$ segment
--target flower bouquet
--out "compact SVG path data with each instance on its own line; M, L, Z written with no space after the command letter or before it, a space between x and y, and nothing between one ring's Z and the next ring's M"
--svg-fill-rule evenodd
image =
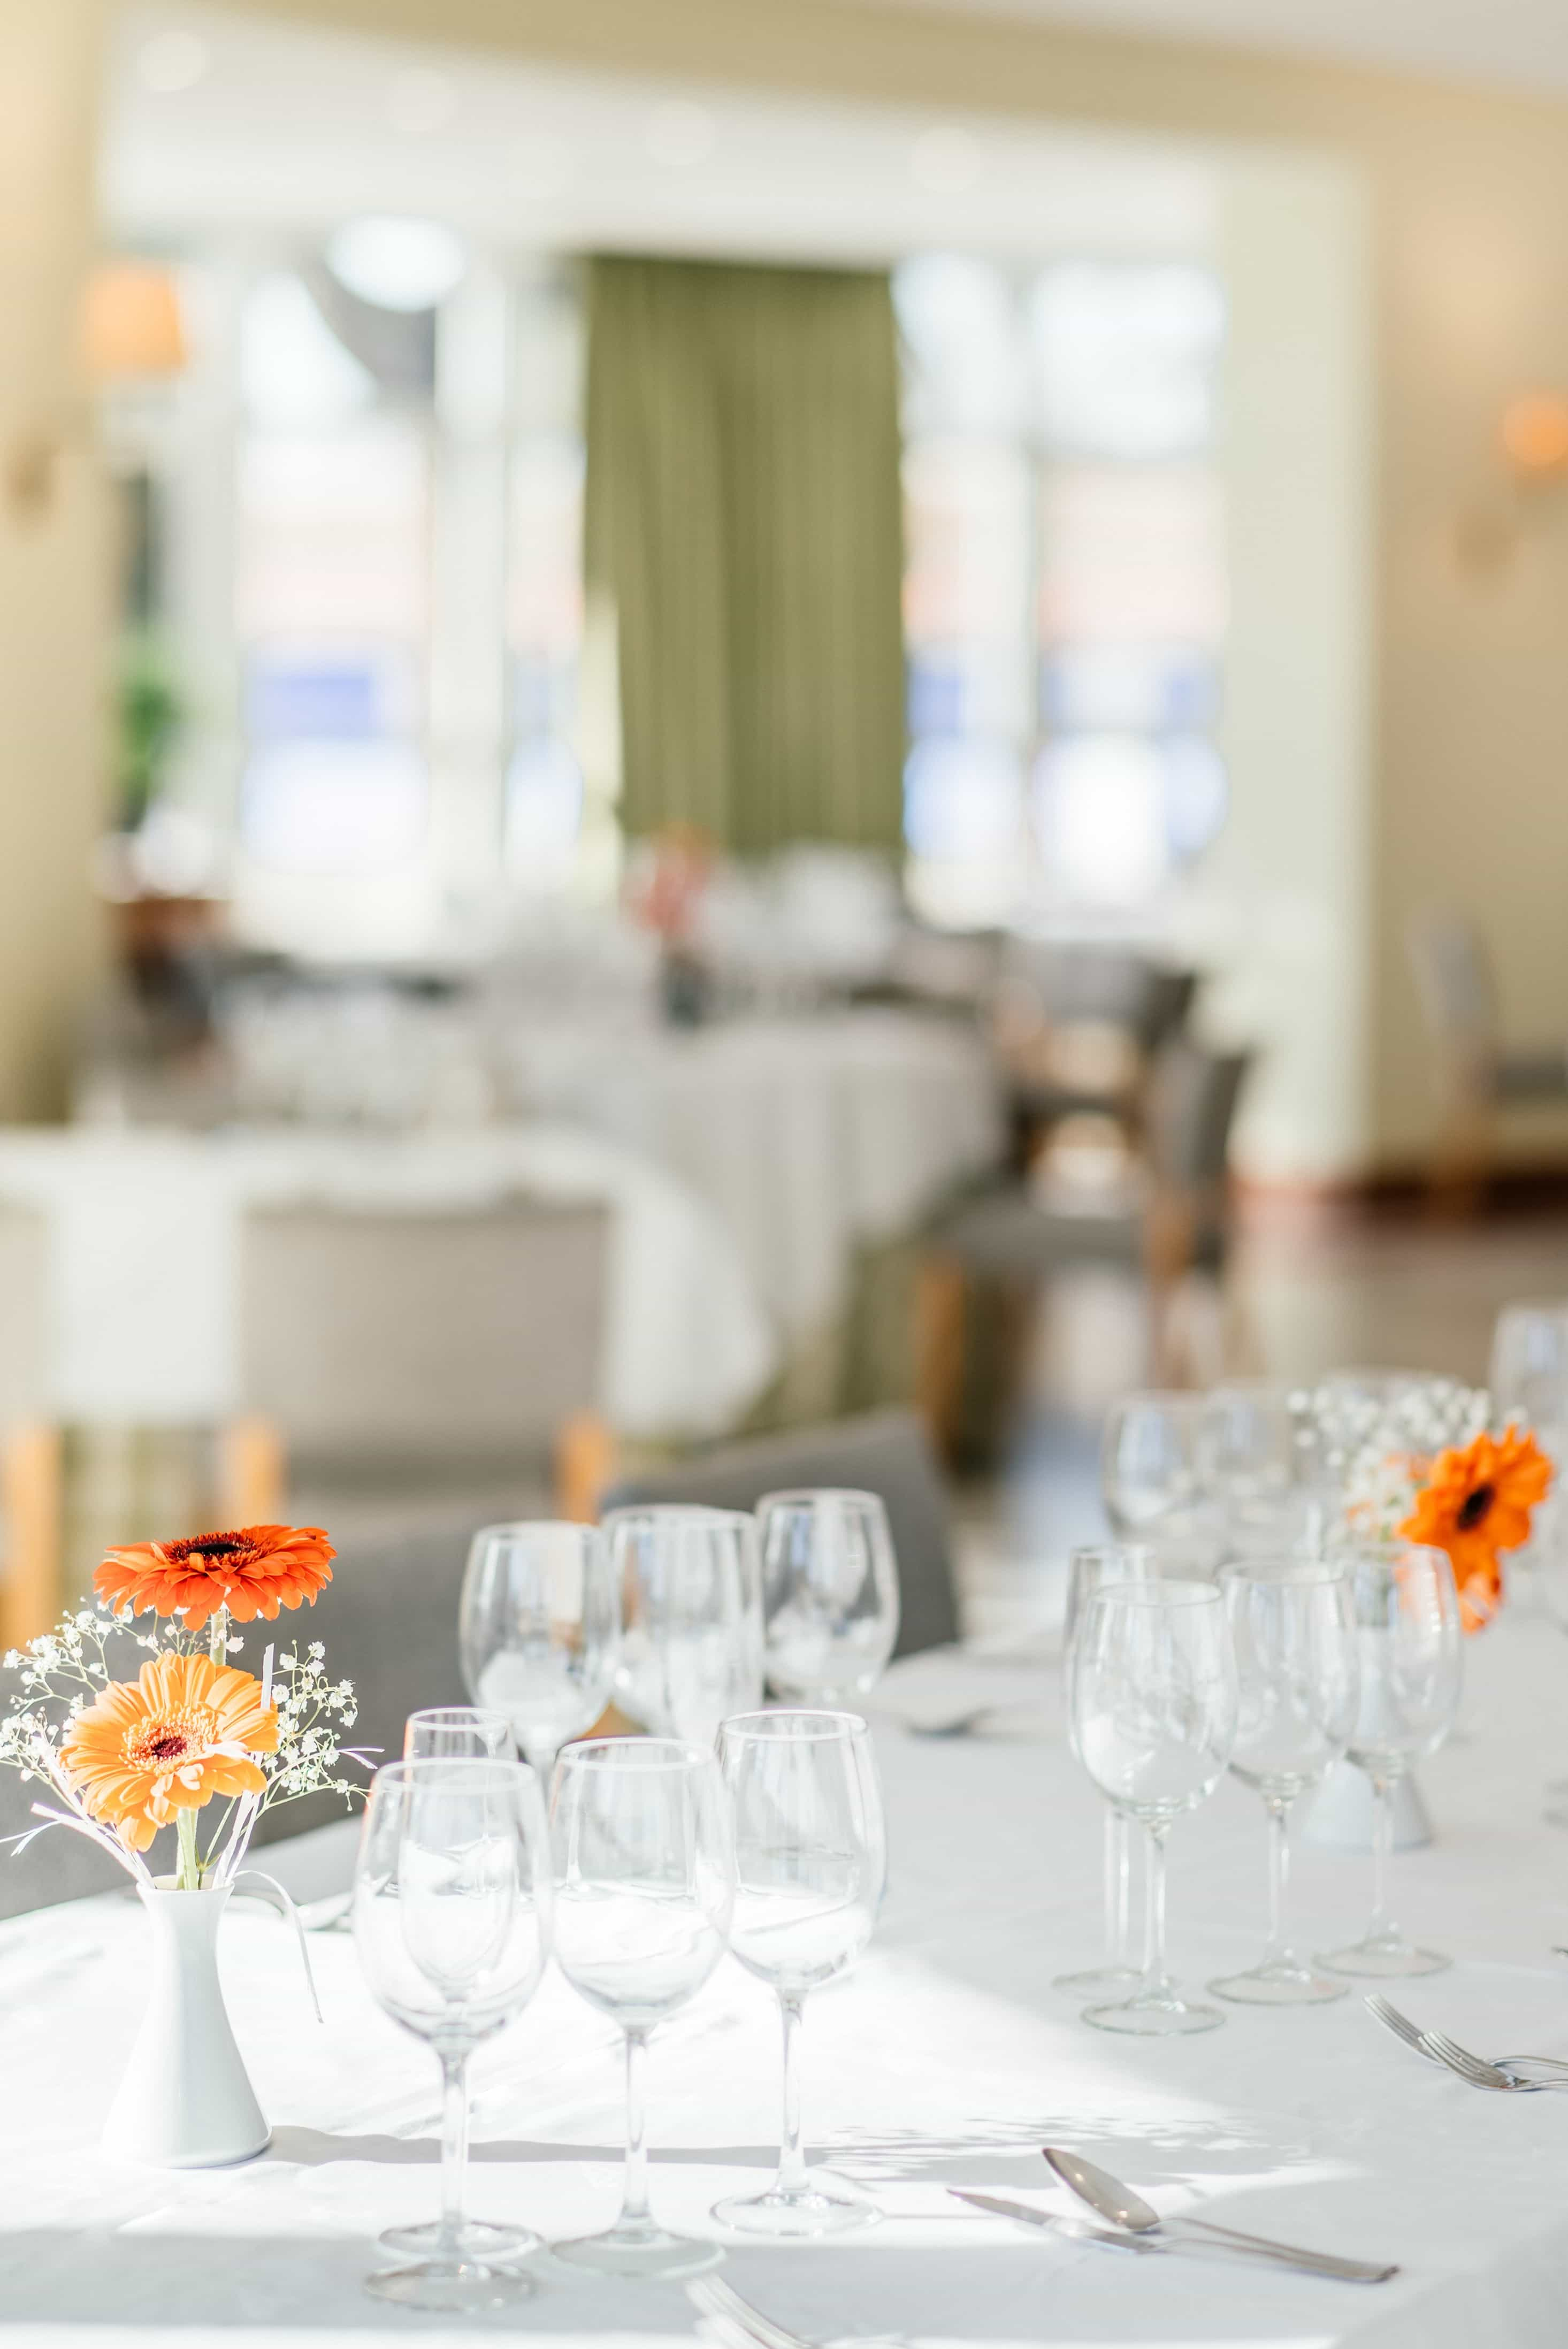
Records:
M351 1798L361 1789L344 1766L373 1767L368 1755L341 1743L358 1711L351 1683L329 1679L322 1642L267 1644L258 1675L233 1663L244 1642L234 1628L314 1601L330 1578L334 1550L322 1528L263 1526L109 1550L94 1575L96 1599L3 1661L20 1686L0 1725L0 1762L48 1792L31 1806L40 1824L11 1840L18 1850L55 1826L93 1839L131 1874L158 1933L150 2014L105 2135L111 2149L179 2167L244 2158L265 2146L268 2136L230 2031L214 1966L216 1928L263 1813L318 1792ZM114 1678L113 1652L130 1643L147 1652L135 1679ZM161 1831L173 1828L172 1869L155 1875L147 1857Z
M1308 1408L1341 1489L1345 1526L1352 1534L1376 1539L1400 1538L1441 1549L1450 1558L1467 1633L1478 1632L1492 1620L1504 1599L1502 1557L1528 1542L1534 1510L1550 1491L1553 1466L1530 1430L1512 1423L1499 1435L1489 1432L1492 1408L1488 1392L1439 1377L1344 1375L1328 1381L1308 1399Z

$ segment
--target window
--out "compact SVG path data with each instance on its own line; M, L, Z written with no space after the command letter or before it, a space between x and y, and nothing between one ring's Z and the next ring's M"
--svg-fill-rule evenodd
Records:
M905 785L911 895L931 918L953 924L1003 921L1053 909L1108 913L1145 904L1208 844L1224 817L1225 773L1211 735L1219 716L1225 611L1222 509L1213 455L1223 301L1213 275L1189 264L1059 264L1025 274L960 256L923 256L900 267L895 284L906 353L906 610L911 745Z
M254 934L330 951L389 950L472 922L504 894L612 887L618 864L612 730L593 700L611 671L583 612L582 295L576 267L548 259L496 266L445 240L428 254L380 222L369 271L345 238L265 266L213 259L206 274L223 293L194 398L207 423L150 451L167 510L177 589L169 622L195 665L183 795L224 821ZM910 895L922 912L949 925L1138 906L1202 852L1224 817L1225 777L1216 745L1225 619L1223 521L1214 446L1223 305L1215 277L1190 264L1065 263L1029 269L929 254L895 274L904 356L909 757L905 797ZM441 278L402 286L403 260Z

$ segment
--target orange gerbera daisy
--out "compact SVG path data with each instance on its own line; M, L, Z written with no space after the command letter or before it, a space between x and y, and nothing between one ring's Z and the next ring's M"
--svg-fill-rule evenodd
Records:
M186 1630L198 1630L223 1607L238 1621L276 1617L280 1608L312 1603L331 1578L330 1563L336 1553L323 1528L264 1525L199 1535L172 1542L140 1544L109 1550L94 1575L94 1588L118 1612L128 1607L134 1613L182 1614Z
M261 1793L267 1783L253 1754L276 1753L279 1734L277 1708L262 1704L261 1684L254 1676L202 1656L163 1656L149 1661L134 1683L112 1683L71 1723L59 1758L91 1816L113 1826L130 1849L143 1850L178 1810L198 1808L213 1796Z
M1453 1565L1466 1630L1478 1630L1492 1618L1501 1599L1501 1553L1517 1548L1528 1539L1533 1509L1545 1495L1552 1479L1552 1464L1531 1433L1512 1425L1498 1439L1482 1432L1466 1448L1447 1450L1438 1456L1410 1515L1397 1529L1406 1537L1444 1549Z

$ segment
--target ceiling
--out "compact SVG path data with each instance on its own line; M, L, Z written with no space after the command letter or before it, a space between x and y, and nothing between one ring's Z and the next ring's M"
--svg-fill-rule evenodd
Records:
M1544 95L1568 91L1568 6L1563 0L867 0L867 5L1007 16L1049 24L1199 39L1320 58L1391 67L1425 74L1499 84Z
M387 42L181 5L132 5L119 17L100 163L105 212L124 240L176 244L317 236L358 213L429 215L493 249L549 251L636 249L875 263L942 245L1037 259L1054 253L1202 253L1210 249L1226 166L1197 145L1054 127L1010 129L927 109L843 104L557 68Z

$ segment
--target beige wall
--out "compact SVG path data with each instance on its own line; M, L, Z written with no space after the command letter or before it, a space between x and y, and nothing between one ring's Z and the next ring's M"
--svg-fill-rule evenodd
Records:
M1494 480L1495 419L1509 393L1537 381L1568 384L1568 106L1228 51L1033 27L1015 21L799 0L266 0L275 12L377 32L475 40L541 57L1049 118L1248 139L1297 139L1335 150L1362 171L1371 196L1379 398L1375 668L1376 821L1372 878L1374 1150L1385 1162L1407 1158L1428 1130L1425 1042L1400 940L1407 910L1434 895L1470 908L1490 935L1510 1026L1521 1033L1568 1034L1568 502L1499 579L1469 578L1455 557L1455 523L1465 506Z
M96 0L0 0L0 473L39 436L70 436L40 498L17 503L0 479L0 1119L47 1117L62 1108L69 1034L97 964L97 923L88 873L102 802L102 619L108 583L100 493L72 370L77 294L91 247L93 148L101 28Z

